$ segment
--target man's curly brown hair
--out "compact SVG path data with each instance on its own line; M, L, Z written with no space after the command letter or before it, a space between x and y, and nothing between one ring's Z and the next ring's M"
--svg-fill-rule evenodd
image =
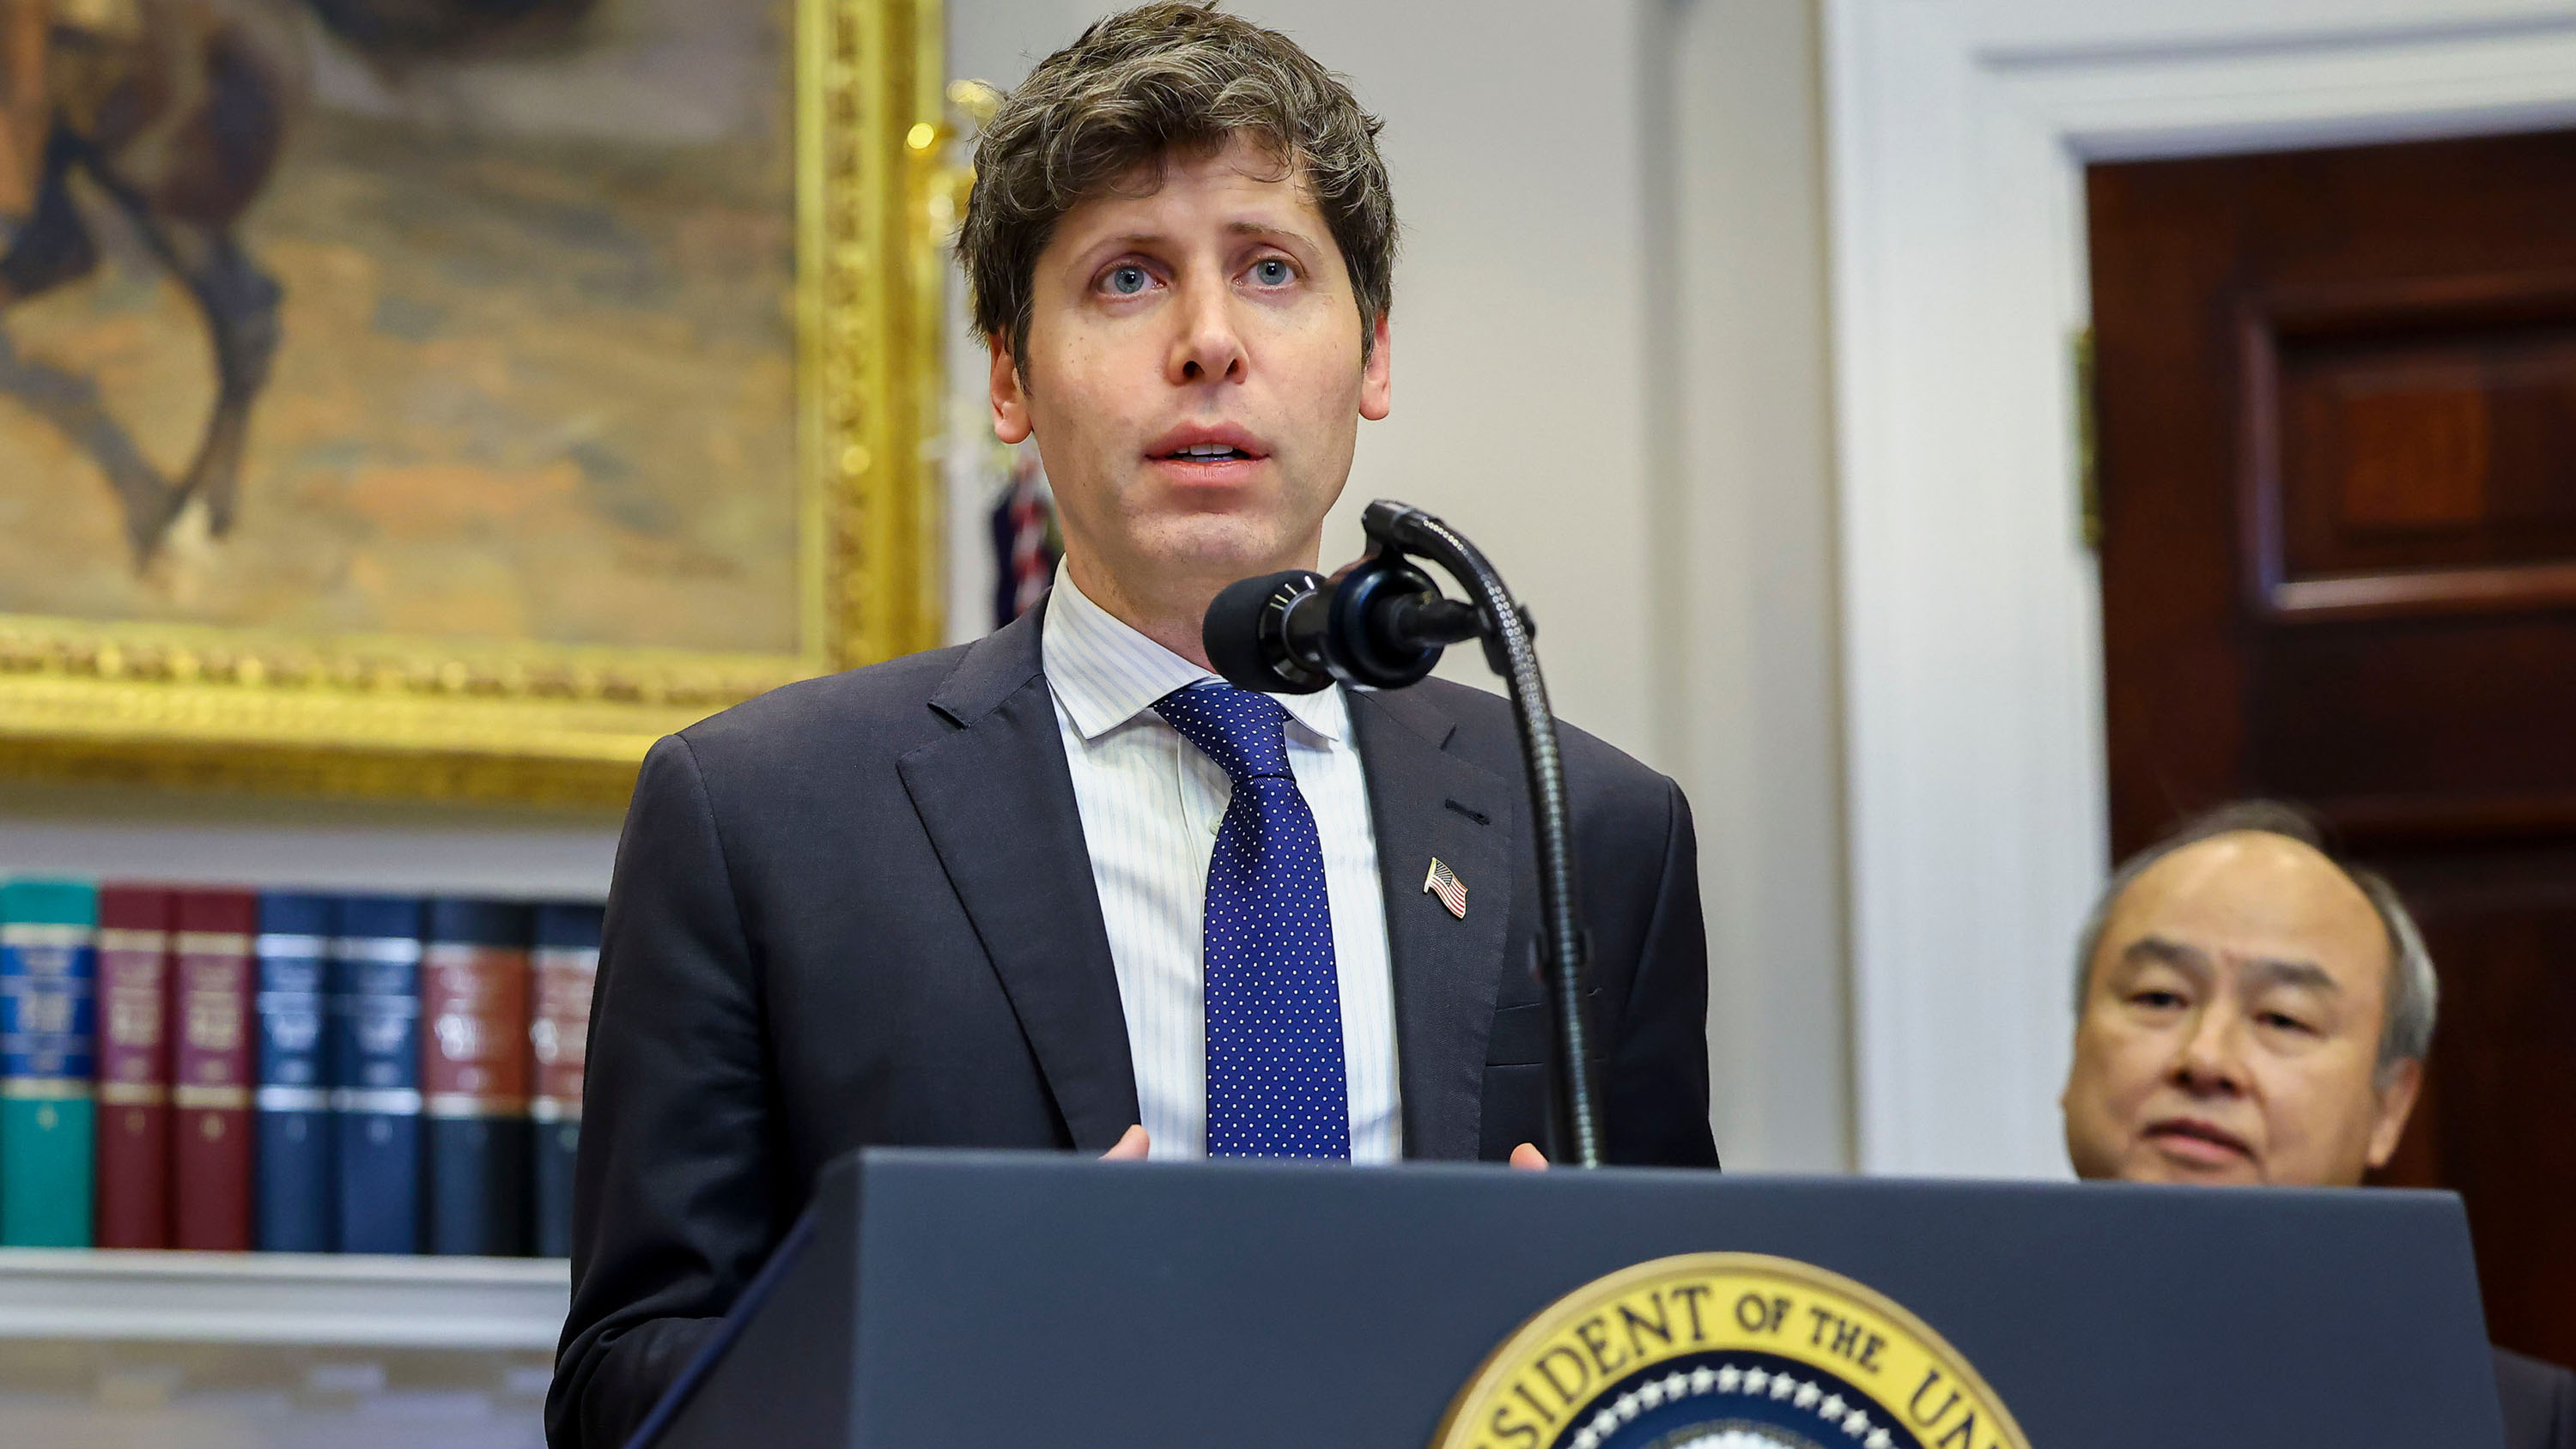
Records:
M1342 253L1361 315L1364 359L1390 300L1398 230L1387 175L1375 141L1383 123L1361 107L1347 85L1284 35L1202 4L1164 0L1107 17L1037 65L984 128L975 151L976 178L957 245L970 286L974 324L985 337L1005 339L1014 360L1024 361L1032 315L1034 266L1059 221L1079 203L1183 150L1210 155L1239 135L1264 145L1311 195Z

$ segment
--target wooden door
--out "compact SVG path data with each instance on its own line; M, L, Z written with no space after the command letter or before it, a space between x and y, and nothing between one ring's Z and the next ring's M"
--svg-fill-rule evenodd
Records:
M2093 167L2089 174L2113 851L2126 855L2196 811L2245 794L2291 799L2321 811L2347 850L2387 871L2421 917L2442 983L2429 1086L2388 1180L2457 1188L2469 1206L2493 1337L2559 1363L2576 1363L2576 131L2456 141Z

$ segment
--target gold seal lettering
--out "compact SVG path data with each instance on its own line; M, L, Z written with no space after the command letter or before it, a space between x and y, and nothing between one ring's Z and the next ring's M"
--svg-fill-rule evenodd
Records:
M1615 1273L1577 1290L1532 1318L1495 1350L1457 1397L1432 1442L1433 1449L1542 1449L1578 1427L1613 1444L1642 1404L1661 1406L1656 1435L1670 1433L1674 1403L1704 1404L1715 1424L1749 1393L1816 1413L1858 1439L1861 1424L1910 1427L1928 1449L2029 1449L2010 1413L1970 1365L1933 1330L1893 1301L1846 1277L1794 1260L1755 1254L1707 1253L1656 1260ZM1794 1391L1762 1386L1796 1382Z

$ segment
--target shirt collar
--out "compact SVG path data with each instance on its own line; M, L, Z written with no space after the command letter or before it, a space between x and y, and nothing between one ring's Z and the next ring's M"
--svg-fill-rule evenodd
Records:
M1090 600L1074 583L1060 561L1042 625L1042 665L1051 688L1082 737L1089 742L1151 710L1154 704L1174 690L1219 677L1154 641ZM1348 737L1348 712L1339 688L1303 695L1274 695L1294 722L1326 742Z

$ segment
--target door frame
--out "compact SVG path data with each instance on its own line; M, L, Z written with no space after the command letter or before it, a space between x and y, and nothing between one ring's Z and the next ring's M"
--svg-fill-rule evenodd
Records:
M2066 1177L2057 1101L2069 1055L2075 934L2108 868L2099 591L2094 558L2081 541L2071 341L2089 316L2082 172L2088 162L2479 134L2576 124L2576 4L2565 0L2273 0L2258 17L2218 0L2142 8L2130 0L1821 0L1826 95L1858 1166L1870 1173Z

